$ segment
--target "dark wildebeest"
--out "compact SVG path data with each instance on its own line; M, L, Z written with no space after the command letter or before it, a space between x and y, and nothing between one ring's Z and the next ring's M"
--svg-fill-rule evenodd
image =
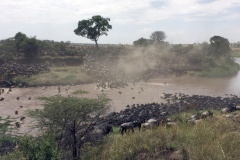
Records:
M113 130L112 126L107 124L108 125L104 124L106 125L102 124L98 126L96 126L94 127L94 131L93 132L100 134L104 136L110 133L111 132L113 132Z
M139 121L135 121L133 122L132 123L134 128L136 128L136 126L139 130L140 132L141 128L141 124L143 124Z
M81 139L81 147L85 147L82 145L87 142L88 142L92 145L90 146L95 146L102 140L104 136L106 136L111 132L113 132L113 129L111 125L98 125L100 126L95 126L94 125L93 130L92 130L83 137Z
M229 113L233 112L237 110L236 105L231 104L227 107L222 109L221 112L224 113Z
M107 135L111 132L113 132L113 127L110 125L106 125L105 127L104 125L103 131L104 135Z

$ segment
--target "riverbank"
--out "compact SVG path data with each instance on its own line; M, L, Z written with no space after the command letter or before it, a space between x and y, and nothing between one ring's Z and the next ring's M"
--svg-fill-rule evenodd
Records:
M19 84L23 83L21 82L26 82L30 87L39 86L48 86L67 85L75 85L80 84L93 83L95 78L94 77L93 75L89 75L85 72L82 70L81 66L64 66L62 67L51 67L49 72L41 73L42 74L33 75L29 77L19 76L14 78L14 82L15 81Z
M98 76L94 73L89 74L84 70L83 70L81 65L79 66L71 66L55 67L51 67L49 72L47 72L27 77L21 76L15 77L14 79L17 83L18 84L22 84L20 83L25 82L27 83L29 87L40 86L46 86L67 85L77 85L81 84L98 83L103 80ZM231 64L233 65L227 65L223 66L221 65L217 65L211 68L208 68L202 71L193 71L183 74L176 76L179 77L187 77L191 79L193 77L203 77L218 78L231 77L237 74L238 73L240 68L238 60L237 63ZM155 77L176 77L174 73L168 75L167 74L161 75L162 74L152 76Z
M232 119L230 118L226 118L225 115L215 115L215 113L213 118L208 118L195 125L178 121L173 126L169 127L162 126L155 129L143 131L136 131L123 136L119 134L117 128L114 133L104 140L103 144L95 147L85 146L82 152L85 160L96 160L100 159L109 160L113 159L118 160L126 159L147 160L157 159L178 160L190 159L192 160L215 159L237 159L240 155L238 149L240 146L239 140L240 138L239 127L235 127L240 125L240 116ZM188 113L182 113L180 117L187 117L191 115Z
M240 58L240 48L232 48L232 52L231 55L236 58Z

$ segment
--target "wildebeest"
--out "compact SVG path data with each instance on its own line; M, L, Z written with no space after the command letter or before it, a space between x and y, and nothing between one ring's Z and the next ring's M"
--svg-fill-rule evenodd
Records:
M0 85L1 87L5 87L10 88L12 85L13 84L9 81L4 80L0 80Z
M209 110L208 110L204 112L203 112L200 117L202 119L204 119L208 117L213 117L213 112Z
M18 87L21 88L27 87L29 85L25 82L23 82L19 84Z
M26 117L25 116L21 116L20 119L20 121L23 121Z
M20 124L21 126L20 122L15 122L16 127L19 128L20 128Z
M100 134L104 136L110 134L108 133L113 132L113 127L111 125L107 124L102 124L94 126L92 132Z
M236 106L235 106L231 104L232 105L230 105L227 107L222 109L221 112L224 113L229 113L233 112L237 110Z
M157 125L166 124L168 122L168 118L164 116L165 117L159 117L157 120Z
M198 112L193 115L191 117L192 120L199 120L201 117L201 113Z
M113 129L111 125L107 124L108 125L104 124L100 124L102 125L95 126L83 137L81 139L81 143L83 148L83 144L87 142L88 142L93 146L97 145L99 141L100 142L101 141L103 137L107 135L111 132L113 132Z
M134 133L134 126L132 122L127 122L129 123L124 123L120 125L120 131L122 135L125 133L127 133L128 130L128 133L131 129L132 133Z
M147 122L142 124L143 130L145 130L147 128L152 128L158 126L159 122L155 119L149 119Z
M103 128L103 134L106 135L107 135L111 132L113 132L113 127L110 125L105 125L107 126L103 126L102 130Z
M134 128L136 128L136 126L139 130L140 132L141 128L141 124L143 124L139 121L135 121L133 122L132 123Z

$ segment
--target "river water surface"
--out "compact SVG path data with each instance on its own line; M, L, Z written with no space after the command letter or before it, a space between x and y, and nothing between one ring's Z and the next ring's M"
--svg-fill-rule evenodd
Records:
M111 111L119 111L126 108L127 105L138 104L142 104L156 102L161 103L166 101L160 97L165 93L182 93L190 95L198 94L199 95L220 96L224 97L232 94L236 95L240 98L240 71L238 74L232 77L222 78L211 78L197 77L185 76L177 77L169 76L159 77L152 79L148 82L139 82L135 84L130 84L126 88L112 89L107 89L102 92L102 90L96 88L96 84L88 84L82 85L70 86L70 90L67 86L61 86L62 91L60 94L64 96L71 95L75 91L80 89L82 90L89 91L89 93L81 96L92 98L97 98L98 95L103 93L107 95L111 100ZM42 87L18 88L13 88L9 94L5 93L1 95L5 100L0 102L0 116L6 117L8 115L15 118L19 118L21 116L26 116L25 111L31 109L42 108L42 102L37 99L38 97L43 96L50 96L58 94L58 86L52 86L45 89ZM26 118L25 122L22 126L20 132L26 132L29 124L30 126L31 118ZM240 58L236 58L236 62L240 64ZM15 111L18 111L18 115L15 114ZM19 101L15 97L20 97ZM31 97L31 100L28 99ZM82 95L78 95L79 97ZM19 106L23 106L22 108Z
M183 78L178 78L174 79L171 81L172 85L179 89L180 89L185 92L195 94L205 94L216 95L220 95L224 93L240 95L240 70L237 75L231 77L223 78L211 78L201 77L187 78L181 77ZM236 58L236 62L240 64L240 58Z

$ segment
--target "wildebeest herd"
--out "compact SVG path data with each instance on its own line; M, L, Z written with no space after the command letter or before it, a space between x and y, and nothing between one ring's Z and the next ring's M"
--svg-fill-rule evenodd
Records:
M166 99L166 103L162 103L160 104L156 103L140 104L134 104L126 106L126 109L119 112L113 112L102 118L95 124L95 128L102 127L101 135L106 135L112 131L111 127L115 127L119 128L119 132L123 135L127 133L134 133L136 130L143 131L149 128L154 128L163 125L167 127L178 124L176 123L182 120L169 118L173 115L177 115L183 111L193 110L197 112L184 121L187 123L197 123L203 119L214 116L212 110L219 110L223 113L229 113L225 115L228 117L234 116L234 112L240 109L240 98L235 95L230 95L227 97L217 97L198 95L192 95L192 96L181 93L178 94L164 94L163 99ZM96 131L92 136L88 134L88 137L92 137L96 136ZM107 132L103 132L107 129L105 127L111 128ZM96 139L94 139L94 144L96 143ZM94 138L90 138L89 141L90 141Z
M13 78L17 76L29 76L44 72L49 71L49 67L45 64L28 65L24 64L20 64L13 62L7 62L9 63L5 63L0 66L0 77L4 77L4 79L0 80L0 87L10 87L16 84L12 80Z
M96 75L97 79L96 83L98 83L97 88L119 88L128 86L128 83L133 83L138 82L142 80L147 82L151 78L157 75L168 75L172 74L181 75L186 74L190 70L201 70L201 68L187 64L181 63L187 59L187 58L183 56L179 56L182 54L168 54L169 58L164 59L159 61L159 55L151 55L149 60L143 55L145 54L140 52L137 57L133 55L135 54L115 57L104 57L94 56L89 54L85 54L83 63L82 68L84 70L88 73Z

